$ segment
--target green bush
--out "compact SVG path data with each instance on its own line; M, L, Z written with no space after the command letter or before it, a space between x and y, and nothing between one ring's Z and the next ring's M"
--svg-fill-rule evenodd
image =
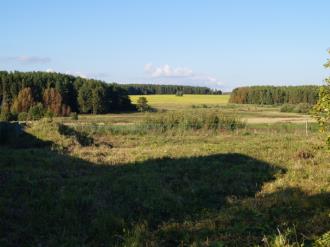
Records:
M53 112L49 110L47 110L44 115L44 117L48 118L48 119L52 120L54 116L54 112Z
M136 107L138 111L142 112L149 111L151 108L148 104L147 98L145 97L139 97L137 101Z
M280 109L280 112L293 112L295 107L294 105L290 104L283 104Z
M78 113L74 112L73 111L70 115L71 119L74 120L78 120Z
M245 123L238 118L234 116L229 116L217 111L206 112L204 111L191 111L189 112L172 112L164 113L154 116L147 116L141 124L141 129L152 130L159 132L164 132L170 130L177 130L181 131L188 130L233 130L245 127Z
M294 111L294 112L299 113L309 113L312 107L312 106L306 103L301 103L297 105L296 104Z
M44 117L46 111L45 110L45 109L41 103L39 103L34 106L32 106L29 110L28 114L28 118L31 120L38 120Z
M18 114L18 121L27 121L28 119L28 113L24 112L22 112Z
M300 113L309 113L312 107L310 104L304 103L301 103L297 104L283 104L280 109L281 112L285 112Z
M17 119L17 114L16 114L9 112L1 112L0 117L0 121L16 121Z

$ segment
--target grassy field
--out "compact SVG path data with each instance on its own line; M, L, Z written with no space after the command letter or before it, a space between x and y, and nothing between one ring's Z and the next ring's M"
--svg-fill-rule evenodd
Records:
M278 107L241 106L215 102L215 98L224 96L178 97L172 96L177 102L171 106L162 94L155 103L149 98L152 106L168 110L168 112L96 115L81 115L77 122L66 117L29 123L21 136L0 147L0 246L275 246L330 246L330 153L324 149L324 140L315 123L310 123L306 132L304 120L308 117L300 114L279 113ZM211 114L223 114L229 118L234 116L248 124L230 130L223 128L216 129L202 127L198 129L181 128L179 123L165 132L155 128L141 128L143 122L166 115L170 124L205 117ZM181 114L188 114L189 118L176 119ZM191 108L200 104L205 106Z
M149 104L153 107L163 109L180 109L192 106L193 105L203 105L201 104L210 105L227 104L229 99L230 95L195 95L187 94L181 97L173 95L135 95L130 97L133 103L136 103L137 99L142 96L147 98Z

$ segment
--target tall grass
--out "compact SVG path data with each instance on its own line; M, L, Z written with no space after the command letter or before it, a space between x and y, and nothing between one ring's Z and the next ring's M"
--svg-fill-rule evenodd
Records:
M301 103L297 104L283 104L280 109L280 112L284 112L301 113L309 113L312 107L312 105L305 103Z
M217 111L188 111L184 112L182 111L178 112L169 112L156 115L149 115L140 123L140 128L160 132L165 132L171 130L185 131L186 130L233 130L245 127L245 123L236 116L229 116Z

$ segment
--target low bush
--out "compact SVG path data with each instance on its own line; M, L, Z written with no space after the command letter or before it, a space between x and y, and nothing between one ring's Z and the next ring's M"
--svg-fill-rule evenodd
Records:
M299 113L309 113L312 108L312 106L306 103L301 103L297 105L296 106L294 110L294 112Z
M52 120L55 114L53 114L55 113L50 110L47 110L44 115L44 117L48 118L48 119Z
M28 119L28 113L24 112L22 112L18 114L18 121L27 121Z
M139 97L137 101L136 107L138 111L143 112L149 111L150 107L149 105L146 97Z
M38 120L44 117L45 113L46 113L45 109L41 103L39 103L35 105L30 108L28 114L29 120Z
M283 104L280 109L280 112L293 112L295 107L293 104Z
M17 119L17 114L9 112L1 112L0 117L0 121L16 121Z
M300 103L296 105L294 104L283 104L280 109L281 112L301 113L309 113L312 107L310 104L304 103Z
M74 112L73 111L70 115L71 119L74 120L78 120L78 113Z
M238 118L232 116L228 116L220 112L214 111L210 112L200 111L192 111L190 112L169 112L160 114L156 116L147 116L145 120L141 124L141 129L152 130L159 132L164 132L170 130L177 130L181 131L188 130L233 130L245 127L245 123Z

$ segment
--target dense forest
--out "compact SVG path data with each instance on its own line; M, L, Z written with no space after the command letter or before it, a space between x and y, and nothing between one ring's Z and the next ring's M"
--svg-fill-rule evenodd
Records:
M247 104L259 104L270 105L285 104L285 103L292 104L305 103L313 105L318 101L319 86L263 86L253 86L251 87L241 87L234 89L229 100L230 103Z
M130 110L133 106L125 89L115 84L108 84L102 81L90 79L86 79L69 75L57 73L39 72L12 72L0 71L0 95L1 111L9 111L17 113L22 112L27 112L32 107L39 104L47 110L51 111L57 115L67 115L71 112L88 113L104 113Z
M128 92L129 95L138 95L159 94L176 94L177 92L181 92L184 94L222 94L221 90L213 90L207 87L190 86L176 85L165 85L145 84L121 84L121 87L125 88Z

